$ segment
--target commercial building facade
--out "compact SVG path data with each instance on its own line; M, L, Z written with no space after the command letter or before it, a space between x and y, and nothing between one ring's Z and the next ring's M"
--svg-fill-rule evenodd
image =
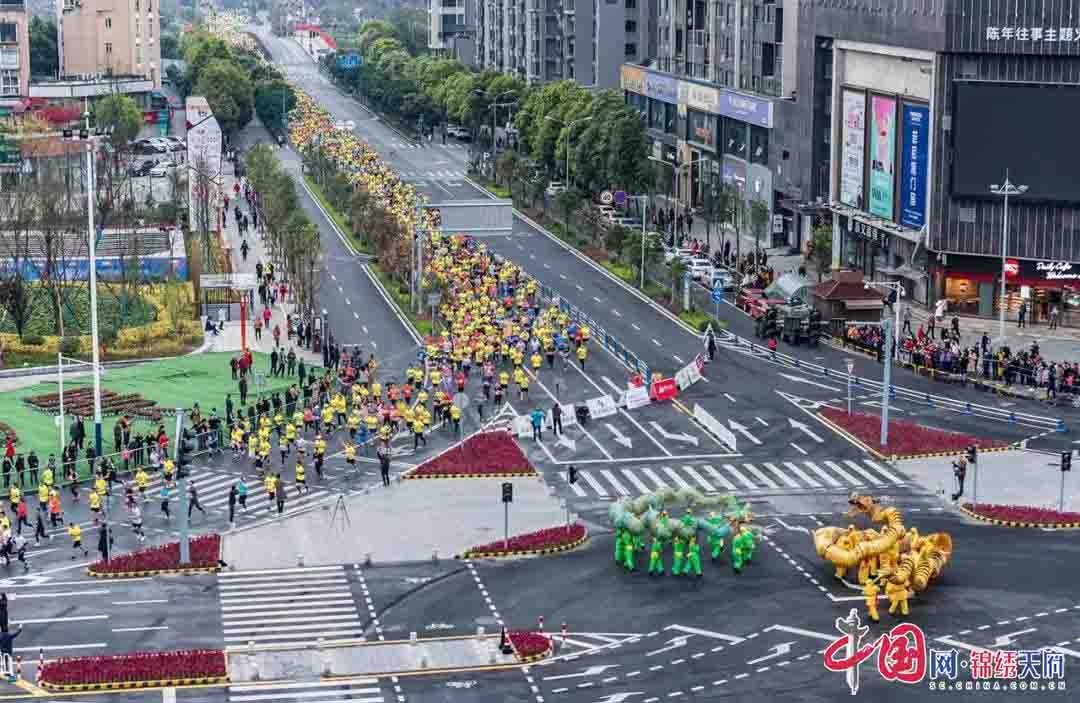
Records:
M953 312L990 317L998 314L1004 268L1005 305L1011 318L1024 303L1031 319L1042 319L1057 305L1066 324L1080 322L1080 168L1071 156L1071 118L1080 111L1080 22L1067 4L1044 0L1018 5L989 0L958 0L922 5L892 0L865 7L820 0L808 0L799 7L799 72L789 140L806 146L793 152L791 168L806 195L798 205L827 207L833 224L833 265L861 269L868 278L902 282L910 300L929 305L944 297ZM1013 184L1026 186L1026 193L1009 198L1007 224L1004 198L990 187L1003 184L1007 175Z
M746 203L761 201L771 212L767 246L796 244L798 223L785 203L803 197L786 167L794 148L783 139L783 118L794 97L796 55L794 42L796 14L785 15L782 3L751 0L744 2L705 2L701 0L660 0L656 58L644 63L628 63L622 67L620 84L628 102L643 115L653 142L653 158L664 163L661 187L690 207L700 207L707 198L712 198L721 183L734 184Z
M140 76L152 81L154 89L161 88L160 19L155 0L59 0L58 43L61 77Z

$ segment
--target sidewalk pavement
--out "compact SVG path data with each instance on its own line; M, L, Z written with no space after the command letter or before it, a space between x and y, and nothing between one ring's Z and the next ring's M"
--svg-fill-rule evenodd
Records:
M389 488L377 487L360 494L342 495L343 503L325 502L320 509L250 529L231 532L225 536L222 559L239 570L287 568L296 567L301 556L306 566L365 562L369 556L375 563L429 560L436 551L440 559L448 559L472 547L494 542L504 536L504 510L499 498L501 479L416 479L393 482ZM513 478L514 500L509 513L509 532L511 536L565 524L566 515L543 482L534 478ZM270 513L265 504L253 504L252 510ZM290 485L289 500L297 495Z
M708 225L703 217L695 215L690 235L704 243L708 241L711 252L722 251L725 240L730 241L732 251L736 251L736 238L734 230L731 226L713 226L710 234ZM802 253L790 254L787 246L774 248L766 246L771 235L766 235L759 243L760 247L768 256L767 263L778 275L790 271L797 271L799 267L806 265ZM744 232L741 236L739 253L744 256L755 251L755 240L753 236ZM655 197L665 207L673 205L673 199L662 194Z
M420 638L414 643L407 641L375 642L341 646L329 646L321 651L317 648L290 649L282 648L250 654L245 650L229 654L229 670L232 683L291 679L304 680L326 676L364 676L465 669L487 666L515 664L517 658L512 654L507 655L498 651L499 634L470 637L438 638Z
M233 272L255 274L257 263L261 261L264 267L273 260L258 229L250 228L246 236L242 235L233 213L234 204L239 204L242 213L252 220L252 214L246 200L240 197L238 203L233 189L238 180L232 172L232 166L226 162L223 186L230 198L222 230L222 241L230 257ZM258 303L258 290L252 293L256 304L248 307L246 325L247 344L252 350L270 354L274 348L272 330L276 324L281 330L281 349L287 351L291 347L308 365L322 366L321 355L301 348L287 340L287 315L295 311L295 303L290 300L280 301L271 308L271 319L268 328L264 328L260 340L254 337L254 317L262 313L263 308ZM212 344L210 351L237 351L241 349L241 326L239 321L226 322L224 331L218 337L210 337ZM246 240L250 249L246 258L242 257L241 245Z
M1006 320L1006 343L1014 353L1030 348L1032 342L1038 342L1041 356L1052 360L1072 363L1080 358L1080 328L1060 327L1050 330L1047 322L1031 323L1020 329L1014 316ZM984 333L989 336L995 349L999 346L1000 323L998 318L982 318L959 315L962 346L978 346ZM920 324L925 328L927 320L933 315L932 311L917 305L910 305L913 331L917 331ZM947 311L944 320L944 327L950 327L953 313ZM938 325L939 331L942 325Z
M1062 475L1059 454L1029 450L1015 451L979 453L977 469L968 468L962 502L973 502L976 479L979 503L1017 505L1058 509ZM952 466L955 456L899 461L897 467L936 494L946 503L950 503L951 495L956 489ZM1080 471L1064 472L1064 510L1080 512Z

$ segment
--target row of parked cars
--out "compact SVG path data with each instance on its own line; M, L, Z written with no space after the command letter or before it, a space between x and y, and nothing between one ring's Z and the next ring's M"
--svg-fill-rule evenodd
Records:
M138 139L132 142L132 147L136 153L144 155L161 155L186 150L186 142L182 139L175 137L153 137L149 138Z
M683 262L692 279L711 289L732 290L736 289L736 279L726 268L716 266L713 261L700 253L695 255L692 249L664 247L664 260L667 265L677 258Z

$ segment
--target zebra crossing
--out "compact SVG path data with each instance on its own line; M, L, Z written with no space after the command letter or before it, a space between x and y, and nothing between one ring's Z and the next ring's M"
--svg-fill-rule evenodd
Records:
M466 172L462 170L443 169L439 170L417 171L402 171L400 174L401 179L408 182L421 183L427 181L439 181L443 182L462 181L466 176Z
M197 468L191 471L188 483L194 483L200 503L209 514L220 513L227 517L228 510L229 488L240 479L237 475L219 471ZM287 515L303 510L337 493L314 483L317 479L313 468L308 468L309 492L298 495L295 484L288 481L283 482L286 492L286 508L283 514ZM243 525L268 516L270 504L264 483L255 476L247 476L246 481L248 491L246 512L237 506L236 519L237 525ZM150 503L156 502L163 480L159 474L150 479L146 495ZM172 493L174 509L179 509L179 498L174 489ZM276 517L276 504L273 508Z
M298 682L294 681L230 685L229 690L229 703L336 703L340 702L359 703L383 703L384 697L377 678L350 679L346 682L337 680L318 680Z
M219 573L218 583L225 645L235 647L245 646L249 643L306 646L317 644L320 637L329 643L363 638L364 627L351 590L347 574L342 565Z
M454 141L448 141L445 145L439 140L431 142L426 141L422 143L412 142L405 142L398 140L390 142L390 148L397 149L432 149L463 150L469 148L467 144Z
M904 477L876 460L816 460L703 464L644 466L628 468L600 468L578 467L578 482L569 485L567 472L559 472L573 493L579 497L594 497L613 499L638 495L666 488L691 488L707 493L813 489L828 490L842 490L907 485Z

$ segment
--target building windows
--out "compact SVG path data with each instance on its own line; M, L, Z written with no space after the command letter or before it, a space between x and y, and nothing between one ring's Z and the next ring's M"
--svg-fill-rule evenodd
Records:
M136 12L140 12L140 4L139 0L135 0L134 8Z
M628 9L636 9L636 0L625 0L625 8Z
M0 67L14 69L19 69L19 51L18 47L6 47L0 47Z
M750 127L750 149L749 160L753 163L768 166L769 137L769 130L752 125Z
M113 44L110 42L106 42L105 45L105 52L107 57L111 56L113 52Z
M142 65L142 49L141 45L136 45L135 50L135 55L136 65Z
M625 20L625 32L629 34L635 34L637 31L637 22L633 20Z
M761 54L762 76L771 77L775 75L776 53L776 45L764 41L761 45Z
M626 43L624 47L624 56L627 58L632 58L636 56L637 52L637 43Z
M17 24L10 22L0 22L0 43L17 43L18 39L17 32Z
M107 29L111 29L112 27L112 20L111 16L107 16L105 19L105 28Z
M725 118L723 122L724 136L723 153L729 155L744 159L747 157L746 148L748 137L747 128L747 124L739 120Z
M5 69L0 71L0 94L6 97L11 96L20 96L19 73L17 70L9 70Z

